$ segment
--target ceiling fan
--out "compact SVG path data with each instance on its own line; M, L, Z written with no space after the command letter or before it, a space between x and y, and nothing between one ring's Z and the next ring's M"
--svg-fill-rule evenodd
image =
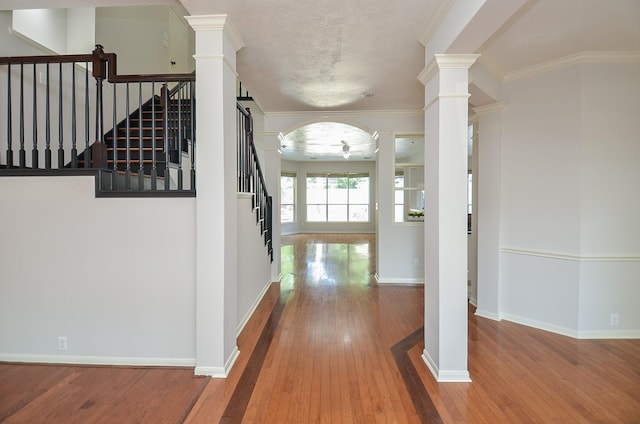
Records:
M344 159L349 159L350 155L351 155L350 150L350 146L343 140L341 140L342 146L342 152Z

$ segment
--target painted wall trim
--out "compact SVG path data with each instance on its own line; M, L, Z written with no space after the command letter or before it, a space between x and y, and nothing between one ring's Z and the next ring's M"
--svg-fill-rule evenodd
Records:
M500 318L514 323L523 325L566 336L574 338L578 338L578 332L574 329L550 324L546 322L540 321L505 313L500 314Z
M405 110L377 110L365 111L361 110L345 111L312 111L270 112L265 112L265 118L286 117L295 117L299 116L304 117L320 117L324 120L330 120L334 117L337 119L352 116L361 117L364 113L368 116L417 116L422 117L423 113L422 109L409 109Z
M374 277L378 284L401 285L424 285L424 279L404 278L382 278L375 272Z
M640 339L640 330L617 330L605 331L599 330L597 331L578 331L578 339Z
M65 355L12 354L0 354L0 362L37 363L80 365L97 365L120 366L134 366L163 367L167 366L174 367L195 367L196 363L195 358L154 358L132 357L115 357L93 356Z
M272 281L267 281L267 282L259 294L247 313L239 324L236 330L236 336L239 337L242 331L262 300L265 295L271 286Z
M540 257L563 260L586 262L640 262L640 256L580 256L572 254L548 251L543 251L525 250L509 248L502 248L498 250L502 253L515 254L519 255Z
M626 52L599 52L583 52L563 57L531 66L518 70L506 73L503 80L505 82L509 82L518 80L557 70L579 64L611 64L640 63L640 51Z
M433 375L437 382L471 382L470 376L468 371L446 370L440 370L433 360L425 348L423 352L422 358L425 363Z
M233 351L227 361L224 367L209 367L205 366L201 367L195 367L194 375L209 376L215 378L226 378L236 361L240 353L237 346L235 346Z
M11 27L8 30L9 34L17 38L50 55L65 54L50 49L34 40ZM86 53L89 54L89 52Z

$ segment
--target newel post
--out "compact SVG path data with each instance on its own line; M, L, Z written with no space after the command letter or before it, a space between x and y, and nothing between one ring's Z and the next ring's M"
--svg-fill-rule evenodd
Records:
M91 157L86 159L91 162L92 168L99 168L106 167L107 159L106 147L103 139L104 135L103 97L103 81L107 76L107 59L104 53L103 46L98 44L93 52L93 69L92 74L96 81L96 139L89 153Z

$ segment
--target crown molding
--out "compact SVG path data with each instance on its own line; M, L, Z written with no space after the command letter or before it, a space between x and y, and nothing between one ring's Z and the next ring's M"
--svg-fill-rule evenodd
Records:
M379 116L384 115L388 116L390 115L423 116L423 111L421 107L420 109L394 110L361 110L339 111L282 111L266 112L264 113L265 117L275 118L276 117L290 117L309 116L316 117L320 115L327 118L332 117L357 116L367 115L368 116Z
M423 27L418 36L418 41L425 47L432 37L444 19L446 15L455 2L454 0L441 0L438 4L435 10Z
M240 50L245 45L239 33L226 14L222 14L218 15L202 15L186 16L185 18L194 30L195 31L223 31L225 35L231 44L235 51Z
M640 51L618 52L595 52L582 52L563 57L509 72L504 75L503 82L509 82L530 77L541 74L580 64L613 64L640 63Z

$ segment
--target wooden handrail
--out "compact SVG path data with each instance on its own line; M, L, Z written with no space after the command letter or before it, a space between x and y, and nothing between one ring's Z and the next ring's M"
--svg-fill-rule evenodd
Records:
M188 80L195 81L195 72L189 73L139 74L127 74L119 75L117 71L117 57L116 53L105 53L102 46L98 44L92 54L47 55L37 56L16 56L0 57L0 65L34 64L87 62L93 64L94 72L95 77L98 68L102 70L100 63L107 64L108 73L105 72L104 79L111 83L134 82L149 82L156 81L175 82Z
M57 169L65 169L65 129L63 124L70 121L71 135L71 167L76 168L81 160L80 166L112 170L112 186L116 188L122 160L117 159L118 151L116 141L118 137L117 110L116 97L126 103L126 139L135 138L137 146L131 147L127 141L127 169L131 175L137 172L140 191L145 183L144 178L150 159L152 163L152 190L156 190L155 178L164 178L165 191L171 190L169 168L176 168L178 190L183 190L182 173L182 154L189 154L190 190L195 191L195 122L193 118L195 109L195 72L178 74L118 75L116 53L105 53L102 46L98 44L91 54L52 55L0 57L0 65L7 68L6 82L7 86L6 168L39 169L39 144L42 144L43 132L38 135L38 105L45 102L44 161L46 170L52 170L51 152L52 138L50 119L50 102L51 92L57 89L58 146ZM79 156L76 146L76 99L83 95L85 104L85 150ZM33 128L27 140L24 121L26 105L23 84L27 65L33 86L31 103L33 107L32 118ZM12 127L12 74L17 69L19 73L19 88L13 90L18 94L17 109L20 115L19 139ZM115 145L107 147L105 137L105 101L112 101L114 127L109 137ZM95 110L95 134L89 135L89 76L95 78L94 93L91 103ZM155 124L154 117L151 129L144 129L143 108L151 104L150 116L157 117L156 112L162 112L163 117L161 126ZM132 118L128 110L131 100L128 95L130 86L137 87L137 116ZM83 93L76 94L76 74L79 68L84 76ZM147 158L149 147L141 148L146 136L145 131L152 134L152 159ZM103 98L103 83L112 83L113 97ZM71 81L71 96L63 95L63 67L66 81ZM59 68L56 87L50 83L50 68ZM144 104L142 99L143 84L150 89L152 98ZM157 174L158 155L163 154L163 175ZM19 167L15 165L13 144L18 142ZM117 86L125 86L127 94L123 97L117 96ZM63 108L64 98L70 99L71 109ZM130 128L129 119L136 119L138 123L135 128ZM161 143L156 144L156 129L162 136ZM32 143L31 162L27 161L27 152ZM156 96L154 87L161 88L161 96ZM179 100L175 105L171 101L174 96ZM132 149L137 150L135 157L131 156ZM176 87L168 87L174 82ZM130 186L127 178L125 186ZM43 85L36 90L37 84ZM135 162L136 168L130 167Z

